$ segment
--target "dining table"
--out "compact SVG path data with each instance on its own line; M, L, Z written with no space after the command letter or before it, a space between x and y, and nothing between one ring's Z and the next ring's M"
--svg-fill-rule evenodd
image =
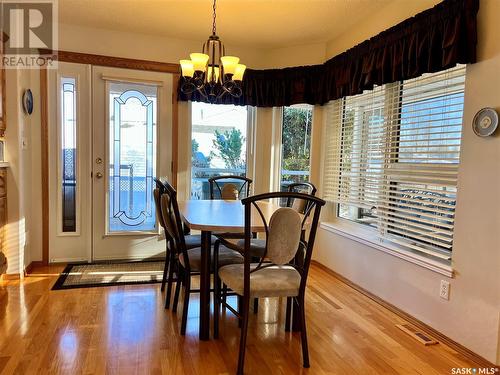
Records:
M212 258L211 253L211 235L219 233L239 233L243 234L245 225L244 218L244 206L240 200L185 200L178 203L181 216L186 225L192 230L197 230L201 232L201 255L199 313L199 340L209 340L210 322L210 305L211 271L210 263ZM252 219L251 228L252 232L265 232L265 227L261 217L256 208L252 207L251 221ZM258 205L267 223L272 215L280 206L271 202L259 202Z

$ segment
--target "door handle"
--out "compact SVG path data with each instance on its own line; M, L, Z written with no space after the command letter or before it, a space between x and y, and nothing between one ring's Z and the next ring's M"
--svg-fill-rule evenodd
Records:
M101 172L97 172L95 176L96 176L96 178L100 179L104 176L103 175Z
M97 157L95 161L96 163L97 164L102 164L103 161L102 158L98 157L98 159Z

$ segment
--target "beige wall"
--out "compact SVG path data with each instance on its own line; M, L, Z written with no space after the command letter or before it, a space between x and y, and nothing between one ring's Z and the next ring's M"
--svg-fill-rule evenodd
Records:
M59 49L62 50L103 55L164 62L176 63L181 59L189 58L189 53L201 51L204 40L191 41L130 32L130 33L62 24L59 24ZM260 55L262 51L257 49L243 48L237 46L225 45L226 51L239 56L242 62L249 67L259 67L262 62Z
M20 72L16 70L6 70L6 88L7 98L6 103L7 129L5 133L5 160L9 161L10 165L7 174L7 220L6 233L5 254L7 258L8 266L6 273L11 274L18 273L21 268L22 257L21 256L21 235L24 224L22 223L21 206L22 193L20 191L21 178L20 174L21 154L19 144L19 137L20 129L22 125L20 119L20 99L21 91Z
M453 266L456 276L451 280L450 301L439 299L439 281L446 278L438 274L344 237L322 230L319 234L316 259L356 283L440 331L446 335L493 362L499 363L500 267L500 134L484 139L475 136L471 128L471 122L474 115L480 108L488 106L500 110L500 37L500 25L494 16L500 14L500 0L482 0L479 15L479 28L478 63L469 66L467 70L462 147L459 175L453 257ZM377 23L368 23L354 37L372 35L378 30L390 26L382 23L385 18L376 17ZM344 36L340 42L333 41L329 43L329 53L336 53L335 47L349 44ZM406 14L409 2L399 2L400 13ZM388 22L396 16L398 10L392 7L393 17L387 17Z
M375 13L355 27L351 28L343 34L328 41L326 45L326 58L330 58L343 52L366 40L414 15L431 7L440 2L442 0L396 0L381 8L380 11Z
M6 254L8 261L7 273L12 274L22 272L25 266L35 259L41 258L41 202L40 183L41 179L40 168L40 126L39 105L35 102L34 113L30 116L23 113L21 100L24 90L30 88L35 98L39 98L38 71L34 70L6 70L7 101L7 128L5 138L6 143L5 158L10 164L7 177L8 207L8 212L6 236Z
M59 24L59 50L123 57L164 62L177 63L179 59L188 58L191 52L200 51L204 40L193 41L154 36L145 34L129 33L64 24ZM314 44L274 49L262 49L237 46L225 45L226 51L240 57L242 63L246 64L250 68L259 69L318 64L323 63L325 59L326 43L316 43Z
M261 51L261 60L257 67L260 68L277 68L298 66L320 64L325 61L326 43L315 43L317 44L304 45Z

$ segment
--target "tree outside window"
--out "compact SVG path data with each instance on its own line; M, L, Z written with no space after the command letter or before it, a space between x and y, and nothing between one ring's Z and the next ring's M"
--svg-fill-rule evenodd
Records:
M296 182L305 182L309 181L310 158L311 132L312 124L312 106L300 106L284 107L283 112L282 136L281 173L281 190L287 190L290 184Z

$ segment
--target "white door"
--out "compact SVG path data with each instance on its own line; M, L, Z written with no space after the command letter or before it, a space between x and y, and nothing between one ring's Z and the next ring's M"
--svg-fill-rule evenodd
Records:
M93 93L93 198L93 256L94 260L147 258L157 256L165 250L164 241L160 241L152 192L154 184L153 176L171 176L171 135L172 75L168 74L112 68L96 67L92 71Z
M152 193L154 176L171 177L171 140L172 74L113 68L95 67L81 64L59 63L59 70L49 72L49 184L50 212L49 221L50 241L49 254L51 262L86 261L113 259L140 259L161 256L165 248L164 241L160 239Z

